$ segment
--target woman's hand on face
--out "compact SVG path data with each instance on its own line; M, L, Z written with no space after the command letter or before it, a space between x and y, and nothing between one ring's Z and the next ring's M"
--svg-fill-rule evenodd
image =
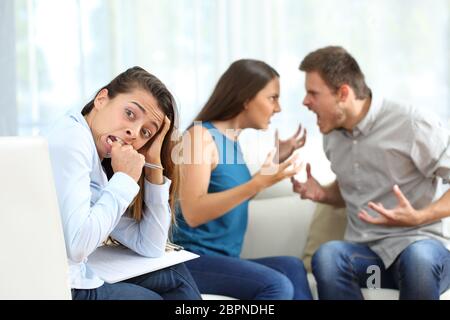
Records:
M111 156L111 165L114 172L122 172L128 175L132 178L137 182L142 174L142 170L145 162L145 157L141 154L136 151L131 145L122 145L120 142L116 141L112 143Z
M253 178L256 182L258 186L262 189L269 187L276 183L277 183L286 178L290 178L297 174L304 166L304 162L297 163L298 154L294 155L290 158L283 162L279 164L274 162L276 155L276 149L273 149L268 155L261 169L255 174Z
M154 164L161 165L161 153L162 145L166 135L170 128L171 123L168 117L166 115L161 129L148 145L143 147L139 152L145 155L145 161Z
M279 162L283 162L287 160L293 153L295 151L305 145L307 135L306 128L303 134L301 134L302 130L302 126L300 123L299 127L293 136L285 140L279 139L278 128L275 133L275 145L277 149L277 154L279 158L275 157L274 162L278 163Z

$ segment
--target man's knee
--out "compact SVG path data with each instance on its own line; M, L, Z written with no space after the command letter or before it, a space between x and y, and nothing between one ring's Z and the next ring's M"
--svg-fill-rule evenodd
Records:
M344 264L341 263L344 257L345 247L345 242L341 241L330 241L320 246L318 250L313 255L311 264L312 266L312 271L316 279L321 277L334 275L336 272L340 271L341 267Z
M425 272L428 270L434 270L439 267L442 263L441 259L438 259L440 255L438 251L441 249L442 245L441 243L435 240L421 240L423 241L418 241L411 244L402 252L399 258L400 260L400 271L414 270L414 272Z

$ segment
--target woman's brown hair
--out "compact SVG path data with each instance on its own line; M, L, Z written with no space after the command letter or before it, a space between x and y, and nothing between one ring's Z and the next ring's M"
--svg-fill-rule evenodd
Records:
M172 150L177 142L173 137L176 130L176 113L177 115L176 103L172 95L163 83L156 77L140 67L133 67L120 74L107 85L100 89L95 96L96 97L101 90L107 89L109 98L113 99L119 94L124 94L136 89L142 89L149 92L158 102L158 106L169 119L171 123L162 145L161 154L161 161L164 168L164 175L172 181L170 188L169 202L172 213L172 222L174 222L174 207L178 191L179 177L178 166L172 161L171 156ZM138 221L142 219L142 214L144 191L144 175L142 174L139 181L140 188L139 192L133 201L129 208L129 214ZM110 159L104 159L102 163L109 179L113 174ZM90 113L94 106L95 97L82 109L81 113L84 116ZM147 143L151 144L153 139Z
M220 78L213 92L203 108L193 121L203 121L226 120L232 119L244 110L244 104L255 97L259 91L263 89L270 81L279 76L277 71L263 61L248 59L243 59L233 62Z

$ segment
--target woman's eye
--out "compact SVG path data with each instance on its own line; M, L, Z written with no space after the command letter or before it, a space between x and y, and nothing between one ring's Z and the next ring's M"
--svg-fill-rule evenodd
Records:
M143 129L142 132L143 137L147 139L151 137L151 132L149 130L145 129Z
M127 109L126 108L125 112L128 118L132 120L135 118L135 115L131 110Z

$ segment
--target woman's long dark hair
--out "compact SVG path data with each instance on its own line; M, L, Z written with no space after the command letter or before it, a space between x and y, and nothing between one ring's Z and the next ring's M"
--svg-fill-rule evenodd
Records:
M158 106L169 119L171 122L170 128L165 137L162 145L161 154L161 161L164 168L164 175L172 181L170 189L170 195L169 200L172 211L172 221L174 221L174 205L178 193L179 175L178 166L172 161L171 156L172 150L177 142L171 138L176 129L175 125L177 112L176 103L172 95L163 83L156 77L140 67L133 67L120 74L107 85L100 89L95 96L96 97L101 90L108 89L108 96L111 100L119 94L123 94L128 93L135 89L142 89L150 93L158 101ZM132 203L129 208L131 216L138 221L142 219L142 214L144 191L144 175L142 174L139 181L140 189L138 194ZM112 176L113 172L110 159L104 159L102 163L109 178ZM82 109L81 113L84 116L90 113L94 106L95 97ZM153 139L148 142L152 143Z
M207 102L200 112L193 121L203 121L226 120L232 119L244 110L244 104L255 97L259 91L263 89L272 79L279 76L277 71L263 61L248 59L244 59L233 62L221 77Z

